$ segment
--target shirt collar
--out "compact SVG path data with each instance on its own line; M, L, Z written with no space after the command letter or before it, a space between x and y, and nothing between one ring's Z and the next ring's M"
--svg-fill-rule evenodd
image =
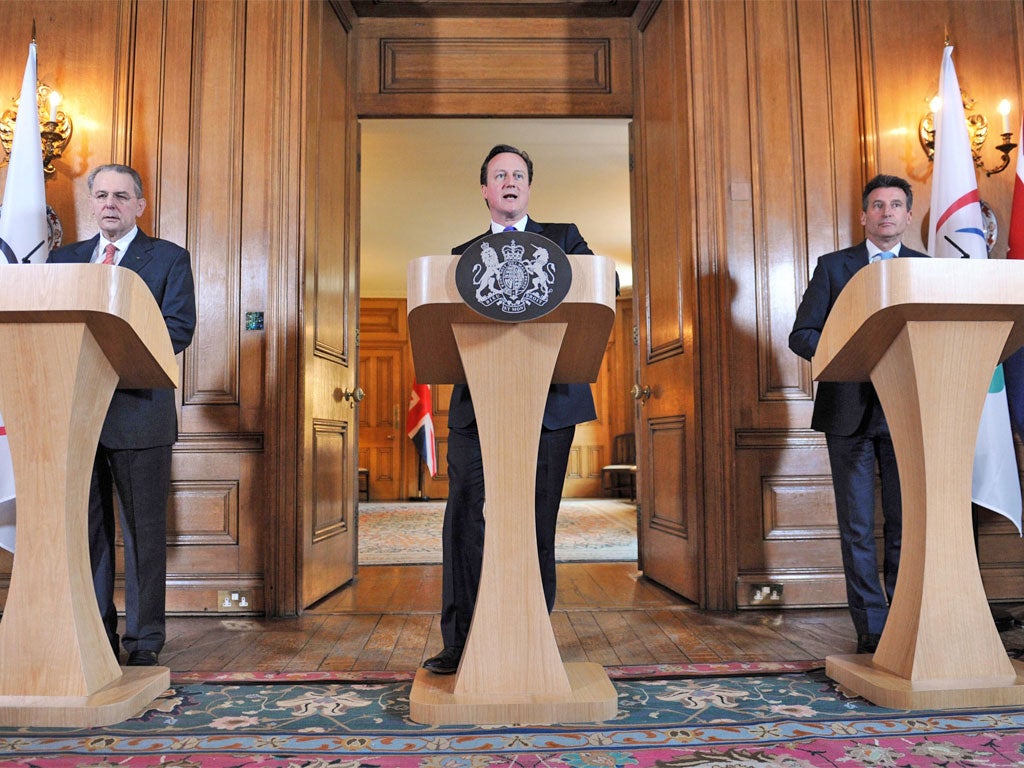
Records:
M524 231L529 217L527 215L512 225L519 231ZM491 233L499 233L504 231L506 225L499 224L492 220L491 225Z
M97 253L100 254L104 253L107 244L112 242L117 250L116 261L118 264L138 232L137 224L123 236L115 241L108 241L101 233L97 247Z
M875 245L869 238L866 242L868 253L868 259L869 263L877 260L878 254L883 253L882 249ZM897 242L892 248L886 249L893 253L895 257L899 257L902 244Z

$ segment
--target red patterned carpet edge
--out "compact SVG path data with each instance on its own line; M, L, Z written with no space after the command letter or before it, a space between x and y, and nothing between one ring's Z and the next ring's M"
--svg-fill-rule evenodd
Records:
M824 660L802 660L775 662L720 662L609 666L605 668L610 680L673 679L802 673L824 668ZM339 683L371 683L412 681L416 675L414 671L345 671L301 672L172 672L171 677L172 684L197 683L221 684L250 682L267 683L303 683L316 682Z

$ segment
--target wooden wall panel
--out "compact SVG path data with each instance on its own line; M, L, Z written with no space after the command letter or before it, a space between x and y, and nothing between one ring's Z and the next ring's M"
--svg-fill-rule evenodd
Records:
M783 605L846 605L830 476L823 436L809 430L813 390L809 365L789 352L786 338L799 301L819 255L864 239L859 220L861 186L877 171L906 177L915 188L915 221L904 240L913 247L922 247L932 172L916 139L917 122L937 83L944 29L949 26L962 87L972 82L994 108L996 91L1021 102L1021 6L997 0L977 7L954 2L887 2L865 4L762 2L709 4L720 25L735 32L722 39L733 50L725 66L735 88L725 90L731 150L726 157L729 270L734 299L729 320L730 371L744 370L744 361L757 360L756 372L731 377L731 431L734 436L735 472L731 501L735 506L735 605L750 606L750 585L767 581L785 584ZM982 514L982 570L993 599L1013 595L1011 572L1021 577L1024 550L998 519ZM988 177L978 176L982 196L1008 211L1009 178ZM992 44L991 27L969 23L980 12L1006 33L996 64L980 50ZM968 75L968 56L984 61L985 75ZM999 242L992 255L1002 256Z
M800 50L796 41L797 13L794 4L770 3L751 3L747 10L747 28L752 31L747 47L749 65L754 76L749 77L752 149L755 156L753 182L754 199L760 202L753 212L757 238L750 278L757 287L756 326L753 350L757 373L757 400L768 400L787 396L785 371L791 381L798 362L793 355L777 355L776 350L785 349L794 313L793 269L797 254L805 254L803 191L799 181L804 173L802 150L804 142L800 112L802 108ZM757 76L771 69L773 77Z
M589 116L629 116L632 112L630 24L628 19L505 19L497 26L492 19L398 19L362 18L355 32L358 51L356 78L356 107L360 117L407 116L531 116L536 115Z
M126 138L126 160L152 180L154 227L160 235L184 243L191 253L196 284L198 323L193 343L180 358L180 439L175 449L176 472L188 472L189 480L175 475L170 502L179 534L169 539L168 593L183 593L170 599L178 610L200 611L217 610L217 591L238 588L239 573L245 573L252 606L264 606L264 529L255 523L263 514L263 334L245 329L244 309L265 312L267 254L261 252L257 266L250 251L243 252L244 222L253 220L242 200L242 181L246 158L258 157L259 147L245 144L246 120L259 120L259 108L246 114L247 87L261 88L262 78L247 69L245 52L259 21L240 4L143 2L138 5L136 49ZM221 536L210 525L209 489L233 488ZM187 141L167 141L168 136L186 136ZM243 284L243 265L253 267ZM263 199L254 184L253 203ZM248 304L255 295L259 305Z
M167 77L178 71L192 72L188 151L188 247L192 255L197 304L203 311L192 343L185 353L183 404L227 404L237 424L240 319L239 315L240 231L242 180L242 144L245 38L245 7L235 3L197 3L193 20L194 38L190 67L169 67Z
M742 370L741 360L757 360L751 375L731 379L735 444L736 563L731 603L740 607L752 605L751 583L783 583L783 604L801 604L810 591L816 600L845 604L830 474L822 436L808 431L813 394L809 365L788 350L788 338L795 312L817 256L849 241L855 213L848 191L863 184L857 164L861 121L851 107L850 93L856 93L857 55L853 37L851 7L834 3L744 3L746 105L734 97L734 108L749 114L751 157L750 167L737 167L730 191L743 198L750 183L749 231L732 233L753 255L749 264L737 261L729 267L742 300L733 303L735 322L750 333L735 333L731 339L734 370ZM819 128L811 129L808 115L824 115ZM809 590L805 587L819 578L823 587ZM799 582L803 592L788 585Z
M388 95L445 92L458 93L493 93L512 88L516 92L535 93L539 92L607 95L611 93L611 42L607 37L535 40L510 39L491 37L477 40L471 39L438 40L433 38L407 39L381 39L380 44L381 72L379 93ZM513 58L521 63L513 81L506 69L481 66L481 62Z
M65 93L64 107L75 120L75 135L46 192L64 225L64 242L92 236L96 230L87 202L86 175L94 165L115 161L132 163L142 175L148 207L139 224L145 231L186 245L192 254L197 286L198 326L194 345L181 357L180 440L175 447L168 533L168 608L178 612L216 611L218 589L251 589L253 611L263 611L267 562L276 562L267 542L287 541L284 537L266 537L268 513L284 498L285 509L276 519L294 517L287 507L287 476L296 469L265 461L266 386L269 364L287 367L287 328L281 323L283 345L268 352L263 331L288 315L270 304L271 295L294 295L294 289L270 285L270 274L299 250L293 230L289 246L290 184L282 181L292 143L282 140L294 112L289 89L302 2L249 2L79 1L46 3L15 2L0 4L3 42L8 50L26 49L34 17L41 48L40 76ZM2 75L20 83L23 62ZM277 379L284 393L297 391L294 384ZM274 415L288 410L274 398ZM289 569L295 570L294 551L287 556ZM287 576L274 585L288 589ZM268 469L281 483L267 481Z

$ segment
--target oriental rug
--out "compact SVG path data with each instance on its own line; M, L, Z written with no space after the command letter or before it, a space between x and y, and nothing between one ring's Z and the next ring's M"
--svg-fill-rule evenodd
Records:
M397 564L441 564L441 531L445 501L397 502L360 502L358 517L359 563L366 565ZM636 504L622 500L604 499L572 499L563 501L560 507L556 531L556 561L561 562L615 562L637 560Z
M1024 763L1024 709L1006 708L910 712L882 709L840 689L825 676L819 662L758 664L695 664L608 668L618 694L618 715L607 723L546 726L424 726L407 719L411 674L175 674L170 689L138 716L118 725L92 729L0 728L0 765L40 768L78 768L164 766L207 768L290 766L306 768L513 768L677 768L701 766L784 766L788 768L883 766L1017 766Z

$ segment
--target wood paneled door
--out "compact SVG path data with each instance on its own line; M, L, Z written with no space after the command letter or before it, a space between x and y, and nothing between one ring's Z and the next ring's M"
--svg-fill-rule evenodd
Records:
M698 492L699 464L702 452L695 392L699 360L695 342L696 282L691 213L694 207L688 183L688 137L674 115L687 109L686 51L675 34L675 14L685 13L685 5L663 4L640 38L642 63L638 97L638 119L631 134L634 163L633 193L634 283L638 332L638 418L637 442L638 498L641 506L639 538L645 575L699 604L702 592L701 497Z
M358 272L355 254L358 213L357 128L342 94L347 93L347 33L327 5L317 4L309 7L314 22L309 27L307 74L309 107L305 126L307 148L331 146L346 147L344 172L324 164L314 150L305 155L306 175L304 301L302 430L300 550L300 607L307 606L354 578L356 563L357 430L361 395L356 382L358 302Z
M360 413L358 454L360 466L368 470L370 500L390 500L403 498L403 460L407 438L405 421L409 394L405 386L404 362L407 352L400 347L374 347L361 348L359 368L360 386L366 393Z

